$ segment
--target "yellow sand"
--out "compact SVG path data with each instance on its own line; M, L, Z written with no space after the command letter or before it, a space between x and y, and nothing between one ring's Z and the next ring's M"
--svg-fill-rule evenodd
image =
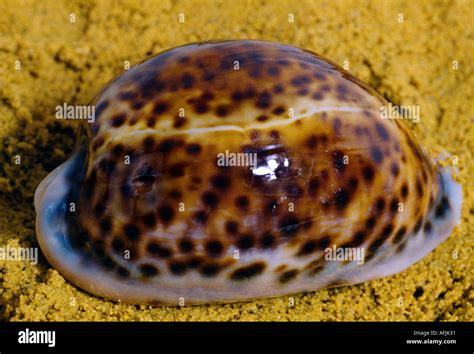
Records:
M70 155L74 141L74 123L54 119L54 107L63 103L86 104L106 82L124 70L124 62L128 61L133 65L151 55L182 44L211 39L266 39L303 47L321 54L343 65L347 61L349 71L374 87L396 105L421 105L421 124L409 124L425 145L438 151L443 148L457 156L464 198L461 225L450 238L422 261L400 274L360 285L321 291L294 296L294 306L288 297L234 304L172 308L124 305L93 297L70 284L42 258L37 266L28 262L0 261L0 320L145 320L149 321L230 320L385 320L470 321L474 319L472 285L474 239L473 235L474 205L473 187L474 115L473 5L472 1L267 1L149 1L94 2L88 1L4 1L0 2L0 247L36 247L32 197L37 185L47 173ZM178 22L180 12L185 15L185 23ZM16 155L21 156L21 165L14 164ZM16 61L20 61L21 69L16 71ZM453 61L458 61L458 69L453 68Z

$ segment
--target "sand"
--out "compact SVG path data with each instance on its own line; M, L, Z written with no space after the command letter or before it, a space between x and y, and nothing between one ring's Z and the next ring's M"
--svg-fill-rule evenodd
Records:
M420 124L408 123L420 140L433 151L445 150L458 157L459 179L463 186L462 222L449 239L421 261L397 275L357 285L285 297L236 304L177 307L135 306L115 303L89 295L69 283L40 256L38 264L22 261L0 261L0 319L6 321L61 321L65 320L218 321L319 321L326 320L349 321L470 321L474 319L472 282L474 265L474 197L473 193L474 149L474 52L473 7L471 1L228 1L120 1L0 1L0 247L37 247L34 226L33 194L39 182L71 154L75 140L75 122L54 119L54 107L65 103L86 105L107 81L124 71L125 60L133 65L160 51L187 43L211 39L267 39L306 48L333 60L376 89L394 104L421 106ZM179 22L181 12L186 21Z

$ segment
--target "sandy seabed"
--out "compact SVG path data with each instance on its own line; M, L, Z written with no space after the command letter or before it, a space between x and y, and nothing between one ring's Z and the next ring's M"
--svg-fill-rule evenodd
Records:
M327 320L350 321L470 321L474 319L472 283L474 238L473 234L474 206L473 186L474 116L474 9L472 1L214 1L8 1L0 1L0 247L37 247L34 225L33 194L40 181L71 154L75 140L75 122L54 119L54 107L65 102L80 105L87 104L103 85L123 71L125 60L133 65L154 54L182 44L213 39L265 39L306 48L333 60L370 85L396 105L421 106L420 123L407 122L423 144L434 152L445 150L458 158L459 180L463 186L462 220L449 239L421 261L396 275L362 284L297 295L242 303L181 307L157 307L119 304L89 295L68 282L40 256L38 263L0 260L0 319L6 321L111 320L178 321L233 320L314 321ZM184 23L179 22L180 13L185 15Z

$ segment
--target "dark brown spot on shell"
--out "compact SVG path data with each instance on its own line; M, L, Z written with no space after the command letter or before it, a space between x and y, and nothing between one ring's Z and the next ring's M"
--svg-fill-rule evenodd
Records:
M254 245L254 239L252 235L247 235L249 234L241 236L239 239L238 239L236 244L239 249L243 250L247 250L253 247Z
M195 79L193 75L189 73L184 73L181 77L181 82L182 86L184 89L188 89L193 87L195 83Z
M376 221L374 217L370 217L366 222L366 227L368 231L369 229L369 231L373 229L376 223Z
M114 155L115 158L118 158L123 154L124 150L124 146L121 144L117 144L112 148L111 152L113 156Z
M103 100L96 105L95 110L95 116L96 120L98 120L100 116L103 112L108 106L109 105L109 101L107 100Z
M158 151L164 154L167 154L171 152L172 150L180 145L180 142L176 140L170 139L165 139L159 143Z
M313 77L317 80L321 81L325 81L327 78L325 74L321 72L317 71L316 70L313 74Z
M154 116L150 117L149 117L146 124L149 128L153 128L155 126L156 122L156 117Z
M101 220L99 225L100 227L100 231L104 234L108 233L112 227L112 221L111 223L110 218L107 217L107 218Z
M311 135L306 141L306 146L311 150L316 148L318 144L318 137L315 135Z
M185 262L179 261L174 261L169 264L169 271L175 275L182 275L186 272L187 268L187 266Z
M179 128L185 125L187 121L186 118L178 116L176 117L175 117L173 125L174 128Z
M309 240L311 241L306 241L300 249L298 253L297 252L297 256L305 256L311 254L317 250L317 241L315 240Z
M120 267L117 268L117 275L122 278L128 278L130 276L130 272L126 269L125 268L120 266Z
M287 237L291 237L295 236L298 231L300 224L300 222L298 218L294 215L288 214L280 220L279 226L282 236Z
M184 56L180 58L179 58L178 62L181 64L189 63L190 59L190 57L188 56Z
M194 109L196 113L201 114L203 114L209 111L209 107L207 103L206 102L201 100L201 101L196 102L195 106L194 104Z
M111 125L115 128L117 128L121 126L125 123L126 118L126 114L125 113L121 113L116 115L111 118Z
M265 270L266 266L267 265L263 262L256 262L249 265L240 268L236 270L230 275L230 279L236 281L244 281L250 279L259 275Z
M125 101L132 100L137 97L137 92L133 91L125 91L123 92L119 92L117 96L118 99L122 101Z
M385 200L383 198L379 198L375 203L375 209L377 213L378 214L382 213L385 207Z
M170 166L169 171L169 176L174 177L181 177L185 175L185 171L186 163L182 162L178 162Z
M186 253L192 252L194 248L194 245L191 239L185 238L184 238L180 240L179 244L179 248L181 252Z
M308 184L308 193L313 196L315 195L318 190L320 186L320 183L319 178L315 177L314 177L312 178L311 178Z
M393 214L394 213L398 211L398 208L399 200L395 198L391 200L390 209Z
M380 148L376 146L373 146L371 149L371 156L373 160L376 164L380 164L383 160L383 154Z
M208 277L212 277L216 275L220 272L221 268L218 264L212 263L208 263L210 264L206 264L201 267L200 272L203 276Z
M223 246L221 242L217 240L211 240L206 243L206 250L208 254L212 257L214 257L218 256L222 253L223 249Z
M373 181L374 175L375 173L373 168L369 166L364 166L362 170L363 176L365 181L370 183L371 182Z
M219 105L216 109L215 111L216 115L220 117L224 117L228 115L231 110L231 106L229 105Z
M287 283L293 279L298 275L298 271L297 269L294 269L286 271L278 277L280 278L278 279L281 284L283 284Z
M321 84L321 91L326 92L332 91L331 90L331 86L327 84L323 84L322 86Z
M267 69L267 74L272 77L275 77L279 76L280 72L280 70L279 68L275 66L272 66Z
M126 237L131 240L136 240L139 238L140 234L140 230L136 225L129 223L124 226L124 232Z
M131 103L131 108L134 110L139 110L145 106L145 101L141 100L137 100Z
M403 199L404 197L404 199L408 196L409 192L409 188L407 184L405 182L402 186L401 191L401 195Z
M120 253L124 251L125 244L123 240L120 238L114 238L111 244L113 249L118 253Z
M353 236L351 240L350 240L345 244L340 247L344 248L349 247L349 248L353 247L357 247L361 245L365 241L367 234L362 231L357 231Z
M300 87L308 85L311 81L312 80L308 77L303 75L300 75L293 78L290 83L294 86L296 87Z
M285 187L286 196L289 198L294 199L300 199L304 194L304 190L295 182L289 182Z
M435 217L438 218L442 218L450 208L449 201L447 198L448 197L443 196L440 203L436 208L435 211Z
M416 223L414 228L413 231L414 234L418 233L421 228L422 224L422 218L420 217L417 221L417 223Z
M186 152L190 155L198 155L201 151L202 149L200 145L196 143L191 143L186 146Z
M266 249L270 248L274 246L276 242L276 237L269 232L264 232L260 239L260 244L261 248Z
M227 221L225 225L225 228L228 234L233 235L237 234L238 232L239 224L235 221Z
M407 230L406 227L402 226L397 232L394 237L393 242L394 244L398 244L403 238L404 237Z
M275 84L273 87L272 92L276 94L280 94L284 92L285 89L283 85L281 84Z
M231 99L234 101L239 102L245 99L246 97L245 93L241 90L235 90L231 95Z
M252 130L250 133L250 137L253 142L255 142L259 140L261 136L261 135L260 131L256 130Z
M340 118L335 118L332 123L334 131L336 135L340 135L341 133L342 122Z
M337 209L339 210L343 210L348 206L350 199L350 193L344 188L339 188L334 194L334 203Z
M424 230L426 235L424 236L426 236L431 233L432 229L432 225L430 221L427 221L424 226Z
M398 176L400 171L399 168L398 164L394 162L391 165L390 170L391 168L391 174L396 177Z
M212 82L214 80L215 76L215 74L209 71L206 71L204 72L202 77L204 81L208 82Z
M319 91L317 91L313 93L311 97L315 100L322 100L324 97L323 93Z
M214 188L219 190L221 191L225 191L229 189L231 185L231 180L229 176L222 174L217 174L219 175L214 175L211 179L211 183Z
M272 98L270 93L266 91L264 91L260 93L257 98L256 107L263 109L269 108L271 104L271 100Z
M390 224L384 227L384 228L378 237L369 247L369 253L375 253L383 244L386 240L391 234L393 230L393 226L394 225Z
M157 221L155 214L152 212L145 214L142 219L144 224L149 228L153 228L156 225Z
M154 266L150 264L144 264L140 266L140 270L143 276L147 277L151 277L155 276L159 274L159 269Z
M384 125L378 122L376 124L375 122L375 127L378 134L383 140L388 140L389 138L389 134Z
M174 209L171 206L165 205L158 207L158 215L160 219L164 224L168 224L173 220L175 213Z
M418 178L416 182L416 185L418 196L421 197L423 196L423 187L421 182L419 178Z
M298 90L297 93L298 96L306 96L309 92L309 90L305 88L302 88Z
M161 245L153 241L148 244L147 249L148 252L153 255L156 255L161 258L167 258L171 257L172 253L172 251L167 247L161 246Z
M321 238L316 240L309 240L305 242L296 255L299 256L306 256L311 254L319 250L321 251L327 248L330 244L330 238L329 236L325 236Z
M270 130L269 136L272 140L277 141L281 140L280 139L280 135L278 131L276 130L272 130L271 132Z
M194 214L194 218L197 222L201 224L205 224L207 221L209 217L209 215L207 211L203 210L199 210Z
M356 190L359 183L358 179L354 176L353 176L349 178L348 183L348 188L350 192L354 192Z
M167 111L169 107L169 106L166 102L158 101L154 106L154 110L153 108L154 113L159 114L161 114Z
M235 203L238 209L239 209L246 212L249 210L250 201L248 197L246 196L240 196L236 198Z
M145 152L148 153L152 152L155 146L155 142L153 138L151 137L147 137L143 140L142 145L143 147Z
M215 209L217 206L219 202L219 198L216 193L215 193L211 191L207 191L203 193L201 199L204 204L208 207L212 209Z
M276 115L280 115L286 112L286 109L282 106L278 106L272 110L272 113Z

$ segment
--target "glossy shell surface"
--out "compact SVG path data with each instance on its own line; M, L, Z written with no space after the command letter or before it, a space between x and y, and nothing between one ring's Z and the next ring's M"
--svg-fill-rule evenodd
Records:
M334 64L308 51L276 43L257 41L224 41L189 45L166 51L129 70L110 83L95 99L96 122L84 125L80 138L85 141L71 159L50 174L36 192L37 230L41 247L50 263L75 284L97 295L133 303L167 304L227 302L281 295L361 282L398 272L422 258L447 237L459 219L461 201L460 187L452 181L449 169L442 170L418 143L402 121L381 118L380 109L389 103L370 88ZM363 251L363 261L326 259L327 250L340 248ZM77 207L70 211L70 202Z

